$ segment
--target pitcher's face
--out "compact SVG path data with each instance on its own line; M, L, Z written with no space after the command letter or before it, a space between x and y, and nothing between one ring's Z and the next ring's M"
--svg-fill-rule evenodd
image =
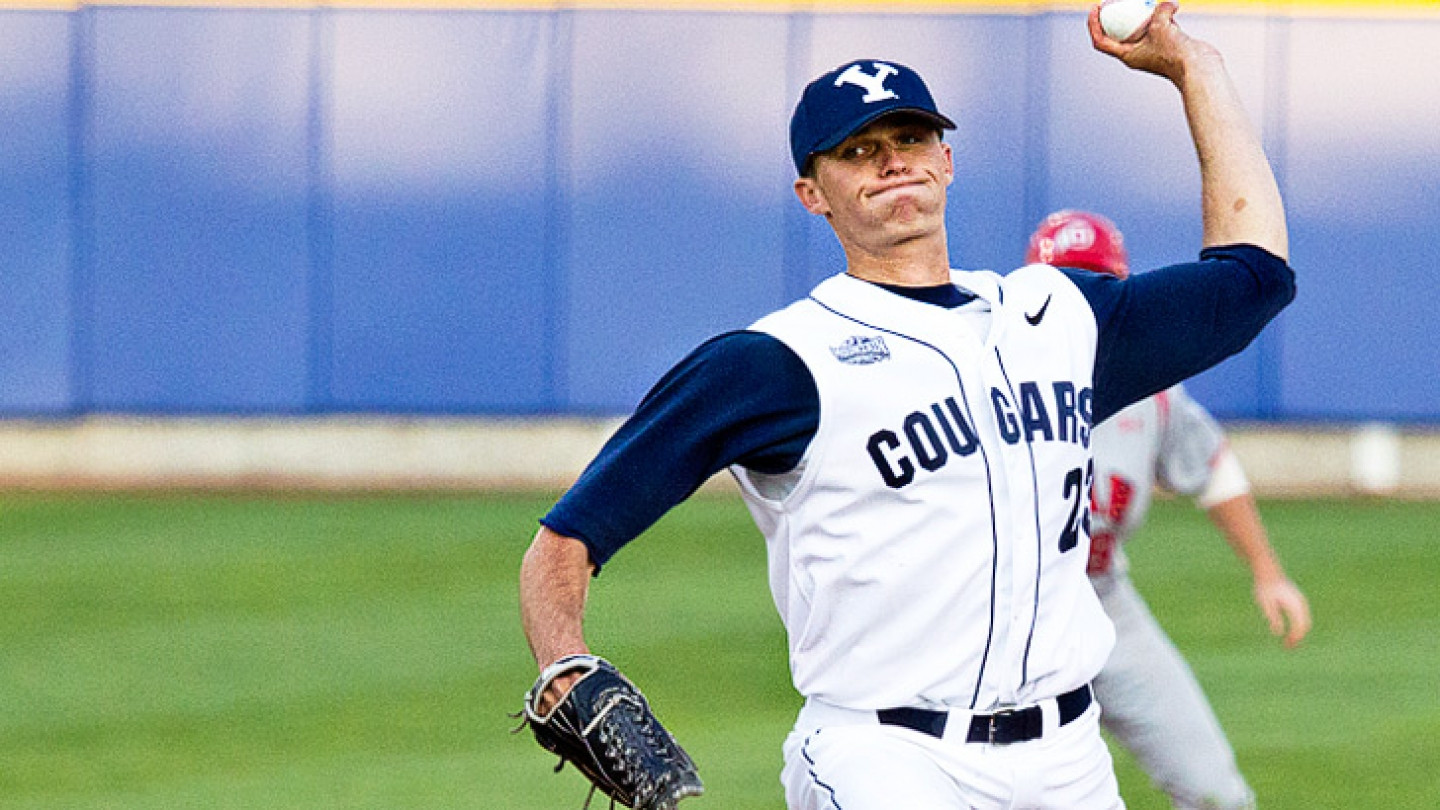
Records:
M954 176L951 147L941 140L939 130L925 120L900 114L880 119L828 151L815 156L810 176L798 178L794 187L803 205L813 213L826 216L842 240L875 249L924 237L943 229L947 189Z

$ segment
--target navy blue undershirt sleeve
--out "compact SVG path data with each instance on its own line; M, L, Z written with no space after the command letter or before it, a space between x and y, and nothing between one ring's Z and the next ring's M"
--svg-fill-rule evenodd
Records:
M1088 299L1097 319L1099 331L1094 379L1094 423L1098 423L1131 404L1209 368L1246 347L1295 296L1295 275L1285 261L1263 249L1246 244L1206 248L1197 262L1176 265L1131 276L1126 280L1082 270L1062 269Z
M797 355L774 336L739 330L711 338L674 367L647 393L634 413L609 440L571 488L540 522L554 531L584 542L595 565L603 565L613 554L691 494L713 474L735 463L763 473L784 473L797 465L819 424L819 395L812 375Z
M819 425L819 396L813 378L803 362L778 339L759 333L744 331L723 334L701 345L661 379L541 523L557 532L583 541L597 567L696 490L708 477L734 463L764 473L786 473L798 463ZM1133 402L1173 385L1243 349L1294 296L1294 275L1284 261L1256 247L1231 246L1204 250L1199 261L1137 275L1125 282L1087 271L1063 270L1089 301L1099 327L1095 380L1095 423ZM896 288L897 293L946 307L962 305L967 298L947 284L945 289Z

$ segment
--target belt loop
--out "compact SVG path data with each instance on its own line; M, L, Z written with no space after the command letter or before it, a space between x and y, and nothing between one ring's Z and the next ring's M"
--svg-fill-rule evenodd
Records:
M1058 702L1054 700L1047 700L1040 703L1040 707L1043 718L1042 725L1044 730L1043 734L1048 735L1058 731L1062 724L1061 719L1061 713Z

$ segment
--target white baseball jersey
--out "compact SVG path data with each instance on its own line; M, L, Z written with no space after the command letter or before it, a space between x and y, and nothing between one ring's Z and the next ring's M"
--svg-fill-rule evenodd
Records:
M1176 494L1197 495L1210 481L1213 467L1225 443L1224 433L1211 416L1178 385L1165 391L1128 406L1096 427L1093 440L1097 448L1092 508L1092 545L1089 569L1092 576L1109 572L1124 573L1129 566L1120 547L1136 529L1143 525L1157 484Z
M829 278L804 299L752 326L785 342L810 369L820 393L819 427L798 468L781 476L767 476L732 466L756 523L767 538L771 592L787 631L794 684L802 695L852 709L949 706L983 710L1055 697L1091 680L1109 655L1114 632L1084 574L1089 545L1085 524L1089 492L1091 389L1097 331L1093 313L1075 285L1054 268L1035 264L1008 274L953 272L955 285L978 296L977 302L952 310L917 302L845 274Z

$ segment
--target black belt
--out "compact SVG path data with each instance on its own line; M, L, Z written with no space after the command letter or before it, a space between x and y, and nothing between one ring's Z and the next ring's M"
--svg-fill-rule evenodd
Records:
M965 741L995 744L1007 744L1032 740L1042 736L1044 729L1042 708L1037 705L1018 709L1005 710L991 714L973 714ZM896 708L877 711L879 723L904 727L938 738L943 737L948 716L947 712L913 708ZM1092 701L1091 687L1087 684L1057 697L1060 725L1066 725L1084 713Z

